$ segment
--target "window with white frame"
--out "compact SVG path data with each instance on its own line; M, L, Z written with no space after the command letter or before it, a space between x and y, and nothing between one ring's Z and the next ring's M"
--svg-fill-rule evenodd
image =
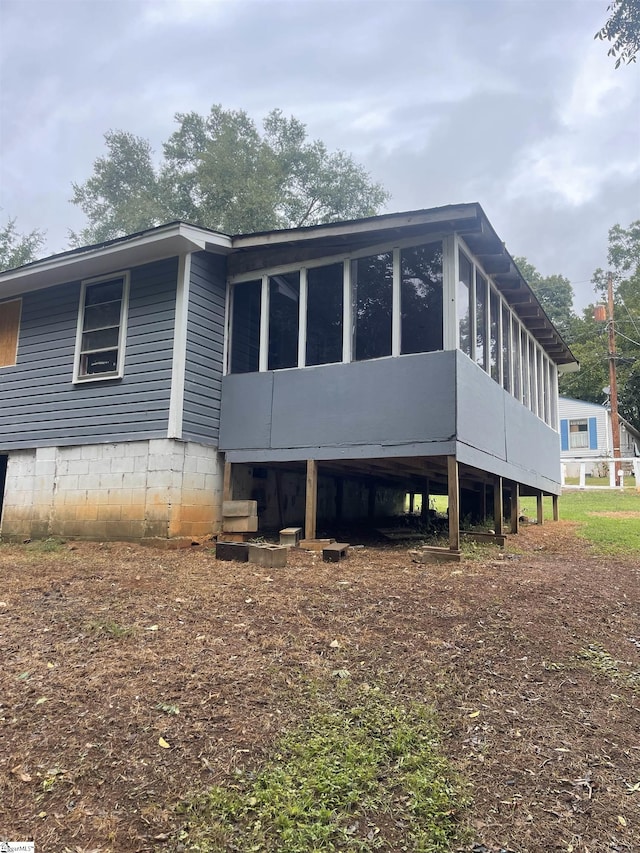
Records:
M435 242L430 244L402 249L400 260L401 314L401 354L419 353L443 349L442 256L442 242Z
M114 275L82 282L79 313L74 374L74 382L95 380L119 378L123 377L129 286L129 273L125 272Z
M584 448L589 448L589 432L588 419L573 419L569 421L569 447L573 449Z

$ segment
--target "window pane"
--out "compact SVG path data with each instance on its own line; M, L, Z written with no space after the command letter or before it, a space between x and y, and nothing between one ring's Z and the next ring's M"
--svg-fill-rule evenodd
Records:
M116 301L86 307L84 318L84 331L88 331L115 326L119 326L120 322L121 308L121 301Z
M543 356L543 373L544 395L544 419L547 424L551 425L551 415L550 392L550 375L549 362L546 356Z
M121 278L88 286L86 290L85 306L89 306L107 302L112 302L121 300L123 291L123 280Z
M261 280L255 280L234 285L233 291L233 305L231 331L231 357L230 370L234 373L258 372L259 364L260 334L261 300Z
M101 349L113 348L118 346L119 332L119 327L86 333L82 337L81 351L84 352Z
M519 325L516 319L512 316L512 348L511 346L513 365L513 394L518 400L522 400L521 365L520 340L520 332Z
M571 448L589 448L588 420L573 420L569 422L569 444Z
M537 384L538 416L543 420L545 416L544 399L544 388L543 369L542 352L539 347L536 346Z
M530 402L529 407L535 414L537 411L536 377L535 354L535 346L532 340L529 338L529 386Z
M557 394L557 369L555 364L549 359L549 386L550 408L550 424L554 429L558 430Z
M443 349L442 267L442 244L439 242L401 250L401 354L429 352Z
M329 266L310 269L307 275L307 319L306 364L313 365L340 362L343 356L343 264L334 264Z
M506 306L502 304L502 352L503 374L503 387L507 392L511 392L511 378L510 374L511 362L511 341L510 318L510 312Z
M117 373L117 361L118 353L116 349L111 351L84 355L81 358L81 375L85 376L92 375L110 373Z
M459 333L459 347L466 355L471 356L471 339L472 331L470 325L470 304L471 286L473 269L472 264L460 250L459 255L459 280L457 285L456 304Z
M393 254L392 252L355 260L352 266L352 289L354 305L355 335L355 360L363 360L391 355L392 331L392 298Z
M529 379L528 339L524 329L520 328L521 346L522 368L522 401L527 407L531 408L531 403Z
M499 298L496 292L492 289L490 292L490 355L491 377L497 382L499 382L499 314L500 309Z
M299 271L273 276L269 278L269 332L268 369L272 370L296 367L298 363L298 337L300 292Z
M487 369L486 360L485 340L486 336L486 316L487 280L476 270L476 360L477 364L485 370Z

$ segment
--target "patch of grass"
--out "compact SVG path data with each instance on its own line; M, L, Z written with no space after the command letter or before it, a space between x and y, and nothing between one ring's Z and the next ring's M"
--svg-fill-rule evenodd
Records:
M173 849L211 853L231 851L270 853L312 853L316 851L343 851L363 853L380 849L426 853L445 853L464 836L458 821L467 798L441 751L438 727L434 712L423 704L401 704L378 689L357 689L342 681L331 696L318 690L313 700L317 708L301 726L281 737L270 759L255 773L240 773L232 784L216 787L182 806L189 820Z
M86 628L89 632L96 633L103 633L115 638L121 638L132 634L134 630L132 626L123 626L113 620L103 620L97 619L89 622Z
M640 553L640 516L634 517L628 513L640 513L640 493L613 491L594 492L582 491L563 492L559 505L561 519L579 522L579 535L589 540L602 552L627 554Z
M640 671L629 671L622 662L617 660L600 644L592 643L586 649L582 649L578 654L578 658L595 671L606 676L612 682L629 687L635 690L640 690Z
M52 537L42 540L36 540L27 544L26 547L31 551L35 551L41 553L55 553L61 551L63 547L64 541L54 537Z

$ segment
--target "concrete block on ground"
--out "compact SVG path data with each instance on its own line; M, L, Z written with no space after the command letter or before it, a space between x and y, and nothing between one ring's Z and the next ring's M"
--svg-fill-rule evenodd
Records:
M215 553L216 559L230 561L248 562L249 554L249 543L217 541L215 547Z
M280 530L280 545L291 547L298 547L302 531L302 527L291 527Z
M224 501L223 504L222 513L224 518L231 517L247 517L257 516L257 501L247 500L239 500L235 501Z
M335 542L335 539L331 538L327 538L325 539L304 539L300 540L299 545L300 549L315 551L321 551L329 545Z
M247 546L249 551L248 558L248 562L267 568L272 568L283 567L287 565L288 548L284 546L264 544L255 544L251 543Z
M251 533L241 532L232 533L222 532L218 537L218 541L225 542L245 542L251 537Z
M341 543L335 542L322 549L323 562L338 562L347 556L349 547L349 543Z
M258 520L257 516L248 516L244 517L223 517L223 532L256 532L258 529Z

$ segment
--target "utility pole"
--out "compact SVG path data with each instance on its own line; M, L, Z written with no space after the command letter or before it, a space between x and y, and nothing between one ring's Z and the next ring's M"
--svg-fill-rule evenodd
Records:
M617 355L616 350L614 319L613 275L609 271L608 276L608 312L609 368L610 390L611 422L612 431L614 468L615 474L615 485L619 485L616 460L620 458L620 433L618 409L616 366Z

